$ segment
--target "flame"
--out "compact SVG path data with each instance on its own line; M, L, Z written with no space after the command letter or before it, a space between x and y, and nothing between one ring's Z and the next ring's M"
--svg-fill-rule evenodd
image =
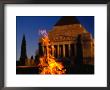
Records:
M54 56L51 55L51 51L54 50L54 46L52 45L52 41L51 43L48 37L48 33L47 35L46 31L41 31L42 36L43 35L42 39L42 43L45 47L46 45L46 51L42 57L40 57L39 61L40 61L38 65L39 67L39 73L44 74L64 74L66 70L61 62L57 62L57 61Z

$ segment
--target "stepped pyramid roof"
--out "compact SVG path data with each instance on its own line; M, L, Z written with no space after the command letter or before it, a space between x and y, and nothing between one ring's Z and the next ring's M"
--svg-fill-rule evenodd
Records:
M65 25L76 24L80 24L80 23L76 17L77 16L62 16L54 26L60 26Z

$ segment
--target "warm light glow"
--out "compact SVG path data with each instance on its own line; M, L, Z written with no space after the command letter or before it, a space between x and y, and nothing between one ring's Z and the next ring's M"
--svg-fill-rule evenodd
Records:
M45 31L41 31L42 37L43 35L42 39L42 43L45 47L46 45L46 51L42 57L40 57L39 61L40 59L40 61L38 65L39 69L39 73L44 74L64 74L66 70L61 62L56 61L55 57L51 55L51 51L54 50L54 46L52 45L52 41L51 43L48 37L48 35Z

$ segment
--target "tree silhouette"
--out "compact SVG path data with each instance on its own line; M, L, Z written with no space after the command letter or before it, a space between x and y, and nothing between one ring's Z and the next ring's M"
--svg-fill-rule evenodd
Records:
M39 43L39 55L42 56L43 54L43 50L42 45L43 44Z
M26 48L26 44L25 35L23 35L23 37L21 47L21 54L20 59L21 65L25 65L25 61L27 58Z
M36 52L35 55L35 63L38 64L39 62L39 58L40 56L38 52Z
M77 52L76 59L76 65L79 66L82 64L83 58L83 53L81 40L81 35L78 35L77 40L76 47L77 51L75 52Z
M31 60L33 60L33 56L31 56Z

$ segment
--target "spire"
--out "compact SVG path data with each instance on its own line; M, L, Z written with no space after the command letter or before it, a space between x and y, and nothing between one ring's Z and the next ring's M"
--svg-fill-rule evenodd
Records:
M22 66L23 65L25 65L25 60L27 57L26 48L26 44L25 35L23 35L23 37L21 47L21 54L20 58Z
M54 26L60 26L65 25L76 24L80 24L80 23L76 17L74 16L62 16L59 20Z

